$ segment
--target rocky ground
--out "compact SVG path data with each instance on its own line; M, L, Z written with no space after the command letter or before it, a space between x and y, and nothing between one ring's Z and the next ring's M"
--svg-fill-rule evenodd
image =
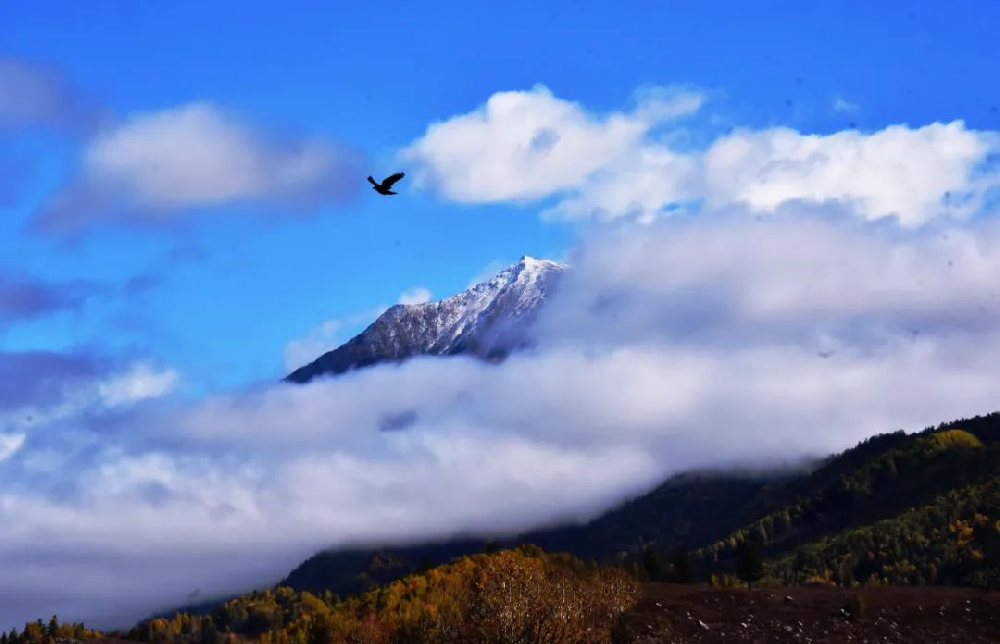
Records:
M1000 642L1000 592L987 592L963 588L844 588L804 587L756 589L752 591L667 584L643 584L640 603L627 619L629 633L636 643L744 642L793 643L797 644L842 643L996 643Z

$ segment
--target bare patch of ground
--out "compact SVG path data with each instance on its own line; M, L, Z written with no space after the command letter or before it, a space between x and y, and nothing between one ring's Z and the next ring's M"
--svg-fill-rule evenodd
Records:
M754 642L809 644L878 643L934 644L951 642L971 644L1000 642L1000 593L948 587L886 587L864 588L794 587L745 590L708 588L704 586L667 584L642 584L639 604L627 618L629 637L636 643Z

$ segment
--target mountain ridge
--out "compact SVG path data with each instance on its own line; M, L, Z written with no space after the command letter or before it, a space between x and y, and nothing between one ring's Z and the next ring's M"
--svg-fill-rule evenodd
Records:
M345 343L291 372L284 379L289 382L306 383L316 377L334 375L384 362L400 362L419 355L448 356L466 354L489 360L502 358L526 343L525 333L567 267L562 263L525 256L489 279L442 300L418 304L398 304L389 308L364 330Z

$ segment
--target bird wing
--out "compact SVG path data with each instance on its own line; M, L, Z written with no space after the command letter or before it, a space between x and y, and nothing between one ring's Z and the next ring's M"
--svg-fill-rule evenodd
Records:
M400 180L406 175L402 172L398 172L390 176L383 180L382 185L387 188L391 187L394 184Z
M374 179L372 176L368 176L367 179L371 184L377 186L379 185Z

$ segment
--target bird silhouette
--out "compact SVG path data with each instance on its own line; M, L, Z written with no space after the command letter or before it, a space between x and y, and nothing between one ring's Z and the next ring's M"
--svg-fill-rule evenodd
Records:
M402 172L398 172L386 178L380 183L376 182L372 176L368 176L367 179L373 186L374 190L383 195L395 195L399 193L391 191L391 187L406 175Z

